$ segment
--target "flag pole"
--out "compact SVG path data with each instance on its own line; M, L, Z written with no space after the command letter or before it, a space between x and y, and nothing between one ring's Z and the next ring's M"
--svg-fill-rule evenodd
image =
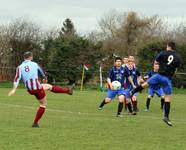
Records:
M100 89L102 93L103 91L103 83L102 70L102 66L100 64Z
M80 89L82 92L83 88L84 76L85 72L84 63L83 65L82 74L81 85L81 89Z

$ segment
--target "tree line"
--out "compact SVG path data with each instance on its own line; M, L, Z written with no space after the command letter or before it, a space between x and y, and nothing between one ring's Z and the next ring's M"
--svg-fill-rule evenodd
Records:
M85 83L91 79L94 79L95 73L101 64L104 70L106 70L113 65L113 60L115 55L123 57L130 55L135 55L137 66L143 72L147 71L151 68L153 59L158 52L165 48L167 41L175 41L177 45L177 50L180 54L182 58L182 65L179 72L186 72L186 27L184 23L180 23L172 26L157 15L151 16L144 16L140 15L135 12L119 12L112 10L101 16L98 22L98 29L84 35L83 36L77 33L75 26L70 18L65 19L60 29L52 29L45 31L37 24L24 18L19 18L10 22L8 25L0 25L0 80L12 80L15 72L15 67L20 64L23 59L22 56L25 51L32 51L34 55L34 59L47 71L50 81L54 80L57 82L65 81L70 84L77 82L81 79L81 73L83 64L90 64L90 70L86 74ZM186 77L183 75L178 75L177 78L181 83L175 82L175 85L179 87L186 85Z

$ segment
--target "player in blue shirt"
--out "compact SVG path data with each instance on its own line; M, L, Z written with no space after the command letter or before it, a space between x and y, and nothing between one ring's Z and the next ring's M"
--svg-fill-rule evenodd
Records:
M146 110L144 111L148 112L149 110L149 109L151 98L153 98L154 94L155 94L159 97L161 97L161 108L163 111L164 101L164 94L163 89L162 89L160 84L156 84L158 85L149 85L148 92L148 94L146 102ZM145 75L144 80L146 80L150 78L154 75L158 73L159 67L159 65L155 63L153 65L153 69L151 70Z
M170 108L170 104L172 92L172 78L180 64L181 63L179 55L177 54L175 50L176 48L176 44L173 42L169 42L168 44L167 42L167 47L165 51L160 52L155 59L155 63L158 63L159 65L159 69L158 74L154 75L141 85L134 89L131 93L131 95L132 95L137 92L141 91L145 88L149 86L154 85L160 84L165 94L164 113L164 118L162 119L167 125L172 126L172 124L169 118Z
M133 90L134 87L131 84L127 78L125 85L126 99L126 103L130 113L135 115L139 110L137 106L137 95L139 94L135 93L131 98L130 93L130 91ZM126 66L125 65L126 70L130 73L132 79L135 86L136 87L138 86L138 82L141 78L140 72L137 69L135 65L134 60L129 59L129 60ZM131 105L130 100L131 102L132 101L133 110L132 112Z
M109 87L107 96L99 106L99 110L101 110L105 104L110 103L117 95L119 101L118 108L117 117L122 117L121 112L123 108L124 100L125 99L124 82L125 78L128 78L129 80L132 84L134 86L133 82L130 76L129 72L126 71L124 67L122 67L122 59L120 57L116 57L115 60L115 66L110 69L109 73L109 77L107 78L107 82ZM113 90L112 83L114 81L119 81L121 84L121 88L118 90Z
M72 95L73 91L72 89L73 87L70 88L66 87L67 88L48 84L45 82L47 82L47 78L43 71L39 66L38 64L32 61L33 57L33 54L30 52L25 52L24 57L25 60L17 67L16 74L14 81L13 89L10 91L8 95L10 96L14 95L19 84L20 80L22 80L29 94L33 95L37 98L40 105L35 117L32 127L39 127L39 125L38 123L45 111L47 102L46 97L45 91L48 90L55 93L65 93L71 95ZM38 74L41 74L44 80L43 80L45 83L40 83L39 80Z

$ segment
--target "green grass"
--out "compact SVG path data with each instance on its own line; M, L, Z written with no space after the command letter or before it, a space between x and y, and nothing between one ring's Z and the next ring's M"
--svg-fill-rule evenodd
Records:
M156 96L151 103L151 111L147 113L144 111L145 107L145 94L139 94L139 103L140 113L136 116L130 116L125 113L123 118L117 118L115 117L117 109L117 101L105 106L101 112L96 109L98 105L106 95L106 93L102 93L95 91L83 91L85 92L76 91L73 96L63 95L59 94L47 93L48 104L48 108L40 123L41 128L37 129L30 128L38 106L37 100L32 96L28 95L24 89L18 89L17 94L13 97L7 97L8 88L0 88L0 150L84 150L162 150L186 150L186 115L185 111L186 103L186 99L184 94L179 94L173 95L173 99L171 107L171 118L175 127L169 127L161 121L162 117L162 113L160 110L160 102Z

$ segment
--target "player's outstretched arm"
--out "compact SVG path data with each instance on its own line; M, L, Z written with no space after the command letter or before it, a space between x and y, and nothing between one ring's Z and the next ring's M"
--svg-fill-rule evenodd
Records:
M14 95L19 84L19 82L21 78L21 72L19 68L19 66L16 70L16 75L14 81L13 88L12 89L8 94L8 96L10 96Z
M112 82L111 84L111 79L109 78L107 78L107 82L111 90L112 88L113 90Z
M17 87L15 85L12 90L8 93L8 96L11 96L15 94L16 92Z
M131 84L132 84L133 88L137 88L136 87L131 76L129 76L128 79Z

